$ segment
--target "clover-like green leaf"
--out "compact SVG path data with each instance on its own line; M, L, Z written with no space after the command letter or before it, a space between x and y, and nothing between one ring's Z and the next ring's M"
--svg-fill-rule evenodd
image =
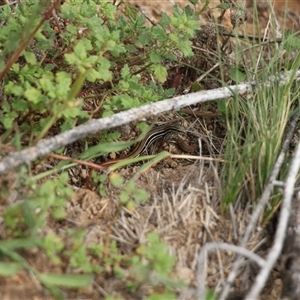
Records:
M157 80L162 83L166 81L167 77L167 72L166 68L162 65L161 64L157 64L154 69L154 74Z

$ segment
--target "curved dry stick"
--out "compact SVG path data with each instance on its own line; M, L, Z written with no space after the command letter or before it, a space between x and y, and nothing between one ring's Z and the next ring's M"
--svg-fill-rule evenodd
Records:
M266 261L256 254L246 248L230 244L225 243L221 243L215 242L217 243L208 243L204 245L198 255L197 260L197 280L198 284L197 291L197 299L205 299L205 293L206 271L207 269L205 264L207 253L218 249L226 251L230 251L235 252L242 256L246 257L252 260L257 263L261 267L265 267Z

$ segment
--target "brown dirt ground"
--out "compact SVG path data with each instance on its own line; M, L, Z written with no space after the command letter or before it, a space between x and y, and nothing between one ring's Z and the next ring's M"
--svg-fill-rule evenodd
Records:
M202 161L192 162L180 159L170 159L148 170L137 179L137 186L145 188L151 195L150 200L131 211L122 207L115 218L116 212L119 208L119 200L117 191L112 187L108 187L108 194L104 197L100 197L96 192L82 188L74 187L75 195L69 202L67 209L68 215L67 221L60 223L51 221L48 228L63 237L67 228L86 228L85 243L107 243L107 236L111 240L116 240L123 253L132 255L140 245L147 244L145 236L148 232L155 231L159 233L162 240L169 245L170 250L177 258L175 271L173 277L182 279L190 287L177 296L183 299L193 299L195 295L196 279L196 267L197 253L206 242L216 241L238 244L238 240L234 240L231 217L220 214L220 205L221 189L219 177L220 164L215 161L209 163ZM131 294L126 288L122 280L109 276L109 269L106 278L97 275L91 287L79 290L65 290L65 299L103 299L107 294L128 299L144 299L148 288L141 289L137 294ZM13 299L53 299L45 289L35 280L33 276L24 271L11 278L0 278L0 298L4 300ZM232 265L235 256L229 252L221 252L209 256L207 280L207 287L216 288L222 281L222 277L227 275ZM159 18L161 12L170 12L174 4L178 3L183 8L189 1L159 1L129 0L129 2L137 6L153 20ZM281 24L283 19L283 10L287 13L288 19L287 28L299 29L298 19L300 10L300 1L287 1L287 9L284 9L284 1L274 1L276 13ZM64 268L50 265L44 253L39 253L33 249L22 254L38 271L64 273ZM281 284L278 271L274 270L270 281L265 289L261 299L279 299ZM249 209L241 208L238 204L233 212L238 225L238 233L242 233L249 220ZM194 127L203 132L213 133L213 125L218 119L204 118L196 121L189 118L188 124L196 123ZM271 237L266 236L266 232L258 228L249 243L253 249L260 239L266 238L265 244L256 250L258 254L263 255ZM260 27L258 31L263 32L269 17L269 11L264 1L259 1L258 6ZM246 279L241 277L235 282L235 288L247 290L257 270L251 265ZM247 32L257 34L257 24L252 24L251 11L252 1L247 1L250 16L247 25ZM137 172L138 166L124 168L120 171L121 175L128 179ZM205 20L211 19L219 13L215 11L202 17ZM221 137L214 135L216 148L221 146L222 142L217 142ZM213 7L219 1L211 1L210 6ZM229 26L228 15L224 23ZM218 156L218 150L214 149L214 156ZM208 150L203 146L203 153ZM221 121L218 127L222 128ZM95 264L100 263L95 259Z

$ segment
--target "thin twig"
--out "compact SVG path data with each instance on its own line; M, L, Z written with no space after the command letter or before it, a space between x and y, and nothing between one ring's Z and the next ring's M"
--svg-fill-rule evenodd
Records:
M171 158L187 159L200 160L209 161L213 161L222 162L222 163L226 162L225 160L221 158L217 158L201 156L190 155L180 154L171 154L170 157Z

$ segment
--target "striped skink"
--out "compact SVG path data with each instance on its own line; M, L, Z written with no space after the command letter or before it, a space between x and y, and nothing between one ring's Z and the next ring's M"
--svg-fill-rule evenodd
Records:
M119 158L110 160L102 163L99 165L104 166L108 166L126 159L138 157L140 155L146 152L148 148L156 142L160 140L165 140L171 135L175 133L179 133L183 132L183 131L180 126L173 125L169 124L164 124L152 128L148 131L144 139L136 143L131 151L126 155Z

